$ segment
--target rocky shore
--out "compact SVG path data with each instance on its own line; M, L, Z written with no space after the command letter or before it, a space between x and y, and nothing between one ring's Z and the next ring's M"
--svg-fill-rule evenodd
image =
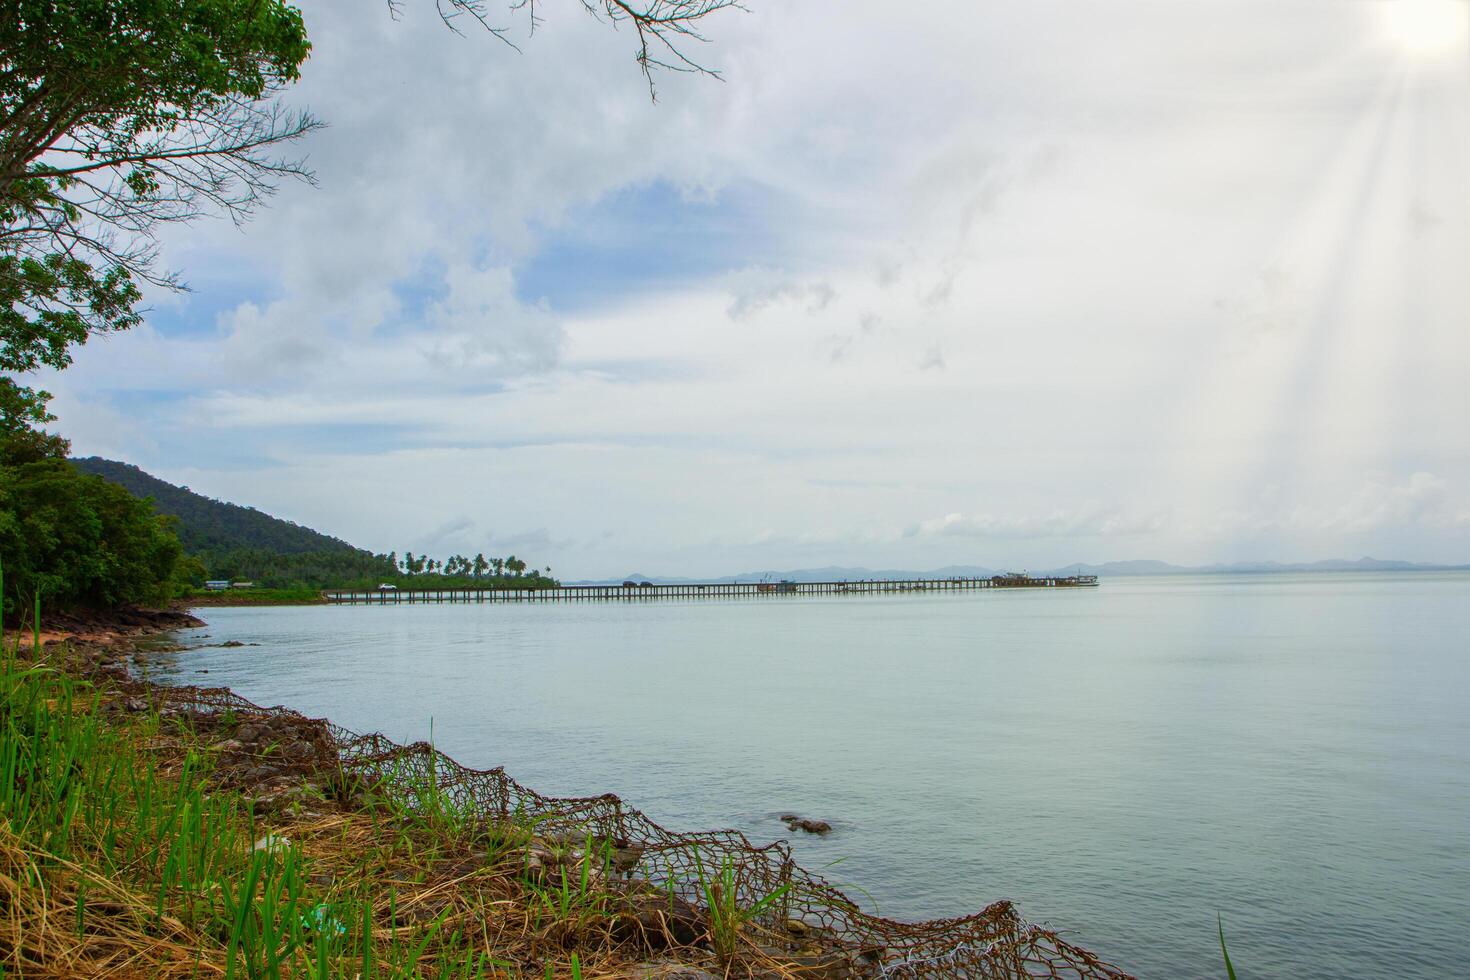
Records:
M513 975L705 979L735 976L840 980L894 976L1024 975L1065 966L1068 976L1122 978L1124 974L1020 919L1006 901L962 919L906 924L865 914L841 893L795 866L784 843L757 846L729 830L690 835L668 832L613 796L566 800L544 798L497 771L466 770L424 743L402 747L378 735L360 736L282 708L260 708L222 688L157 686L139 678L131 666L163 632L206 625L186 612L127 611L111 617L78 616L65 619L42 655L93 684L97 710L168 778L202 772L212 792L245 808L257 850L288 849L310 859L309 884L326 910L345 895L367 896L367 908L400 924L387 934L395 943L401 929L426 942L448 923L456 924L450 939L463 945L495 924L495 938L475 953L507 965ZM790 832L823 835L833 831L827 821L783 813ZM153 976L183 976L184 960L154 963ZM434 955L469 955L457 946ZM54 909L36 921L65 918Z

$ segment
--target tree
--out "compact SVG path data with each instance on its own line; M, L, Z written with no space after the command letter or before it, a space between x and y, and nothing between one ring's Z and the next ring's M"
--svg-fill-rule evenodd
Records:
M90 336L127 330L141 321L143 289L183 290L178 274L156 267L156 237L165 225L219 212L243 222L283 179L313 179L301 162L281 155L284 148L320 126L309 114L284 108L279 96L297 77L310 49L300 12L282 0L8 0L0 5L0 470L7 471L67 455L67 440L40 430L51 421L48 393L21 383L23 376L40 368L64 369ZM654 96L654 72L664 69L717 75L684 53L689 43L705 41L698 24L737 0L580 0L584 10L617 28L630 25L637 42L637 60ZM490 25L484 0L434 0L452 29L466 15L506 40L504 29ZM506 12L524 12L533 28L539 23L537 0L503 0ZM68 539L95 550L86 557L105 562L109 541L82 535ZM412 576L437 563L407 554L402 568ZM519 576L526 563L495 559L497 575L508 566ZM364 555L376 571L379 558Z
M703 74L718 78L719 72L705 67L686 53L687 47L708 41L701 31L701 22L711 15L729 8L742 9L739 0L579 0L587 13L617 28L631 26L637 43L636 61L648 84L651 97L656 101L655 72L662 70ZM514 48L507 29L491 24L485 0L434 0L446 24L458 32L457 21L466 16ZM504 0L505 14L523 13L529 20L532 31L541 23L539 0ZM396 13L404 0L387 0L389 8Z
M515 577L520 577L527 567L525 562L512 555L505 560L505 566Z
M489 565L482 553L477 553L473 561L472 572L475 579L480 579L488 569Z
M127 603L161 604L171 597L182 576L193 568L182 561L182 549L168 519L155 514L151 504L98 477L87 475L56 459L0 468L0 555L4 555L5 609L25 609L38 592L48 609L73 605L110 606Z
M276 150L319 126L309 114L284 110L276 96L296 78L310 48L299 11L278 0L9 0L0 14L0 369L10 376L71 363L73 349L94 334L123 331L139 323L143 284L182 289L176 275L155 268L157 226L220 210L242 221L283 178L311 178L300 162L276 156ZM0 430L8 434L53 420L44 408L50 395L23 386L7 375L0 393ZM45 447L65 453L64 441Z

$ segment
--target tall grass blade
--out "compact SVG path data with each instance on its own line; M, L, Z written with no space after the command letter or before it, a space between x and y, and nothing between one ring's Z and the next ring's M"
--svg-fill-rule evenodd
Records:
M1221 916L1217 912L1217 925L1219 932L1219 941L1227 972L1228 980L1237 980L1236 974L1233 968L1228 952L1223 931L1223 922Z

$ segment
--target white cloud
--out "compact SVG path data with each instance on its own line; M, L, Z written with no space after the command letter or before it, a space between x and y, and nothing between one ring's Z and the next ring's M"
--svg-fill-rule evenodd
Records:
M727 315L734 320L743 320L761 313L770 308L789 304L792 308L801 310L810 315L821 312L837 297L830 284L821 281L800 283L788 281L755 285L742 285L736 292L727 310Z
M1465 160L1446 121L1464 117L1464 67L1407 65L1357 4L1140 0L1079 8L1071 3L929 5L922 16L895 21L878 0L757 5L708 25L717 42L701 52L726 81L668 78L651 106L624 37L558 10L520 53L442 29L430 8L409 6L403 23L375 7L324 1L306 9L315 49L296 98L329 121L309 146L319 188L290 187L242 233L223 225L194 225L163 242L171 262L216 291L160 305L160 322L191 321L186 334L150 327L91 344L71 371L45 380L78 450L122 457L375 548L481 548L476 541L524 542L568 574L713 572L785 561L931 567L959 561L1033 566L1120 556L1212 560L1249 548L1253 557L1326 557L1371 547L1416 558L1463 561L1470 550L1470 470L1458 421L1470 417L1470 219L1461 202ZM718 217L690 250L731 257L723 266L671 258L656 288L615 289L620 272L642 268L659 229L683 229L678 195L615 227L608 288L573 313L525 302L515 287L532 257L553 264L579 217L649 186L671 187Z
M1346 535L1412 526L1443 530L1470 528L1470 495L1462 488L1457 492L1448 481L1427 472L1416 472L1400 478L1384 475L1373 476L1345 498L1300 504L1266 520L1265 527Z
M1105 510L1096 505L1089 505L1073 511L1054 511L1046 514L1003 516L988 514L966 515L958 512L920 522L907 528L904 533L906 537L933 535L981 538L1013 538L1020 539L1057 538L1073 540L1095 537L1114 537L1154 534L1165 527L1166 519L1163 514L1127 515Z

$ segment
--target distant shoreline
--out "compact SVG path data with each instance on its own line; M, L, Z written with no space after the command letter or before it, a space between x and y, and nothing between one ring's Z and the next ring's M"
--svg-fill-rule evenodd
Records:
M1470 565L1374 567L1355 565L1351 567L1280 566L1276 567L1209 567L1191 568L1172 566L1167 570L1144 570L1099 572L1062 570L1068 575L1093 574L1116 579L1170 578L1308 574L1422 574L1470 572ZM175 609L329 605L321 593L333 589L263 589L254 588L215 592L197 592L174 601ZM566 586L620 587L625 581L646 582L655 585L739 584L747 585L780 580L770 577L779 573L785 580L805 585L820 581L842 581L838 579L802 578L804 571L764 574L759 577L744 575L714 579L652 578L641 575L628 579L575 580L564 582ZM850 576L849 581L888 582L914 581L902 573L855 570L866 574ZM425 584L425 591L433 591L437 586ZM1085 570L1104 566L1076 566Z
M182 609L226 607L325 605L319 589L256 589L252 588L213 592L200 592L175 600L175 606Z
M1370 565L1356 563L1301 565L1176 566L1159 563L1118 562L1099 565L1074 565L1029 573L1035 577L1059 577L1083 574L1111 578L1174 577L1228 575L1429 573L1470 572L1470 564L1438 565L1387 562ZM582 579L564 581L567 586L615 586L627 581L672 585L711 583L749 584L783 579L803 583L822 581L902 581L956 577L987 578L1003 572L981 567L950 567L926 572L878 571L861 568L832 568L753 573L707 578L651 577L638 574L616 579ZM1164 567L1136 568L1122 567L1143 564Z

